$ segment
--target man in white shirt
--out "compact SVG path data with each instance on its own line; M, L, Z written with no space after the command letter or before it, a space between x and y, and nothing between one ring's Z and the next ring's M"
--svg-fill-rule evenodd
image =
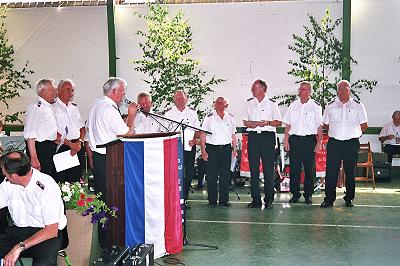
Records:
M96 146L108 143L118 138L116 136L133 132L133 120L136 114L138 107L136 103L132 102L128 108L128 112L127 125L123 120L119 111L118 106L124 101L126 86L126 80L119 78L111 77L104 83L103 88L104 96L96 100L91 107L88 120L88 133L90 149L93 153L93 168L94 184L96 193L101 192L102 194L102 200L106 200L106 148L99 148ZM99 226L99 243L102 248L107 248L106 234Z
M264 179L264 190L265 196L264 198L265 208L269 209L273 208L272 203L274 199L274 167L276 136L276 127L281 126L282 122L281 115L277 105L274 100L266 97L267 85L263 80L256 80L253 84L251 90L253 97L247 100L247 111L248 115L247 120L244 120L244 126L247 127L248 135L248 155L251 178L251 192L252 202L248 204L248 208L261 208L262 205L259 184L259 179L260 171L259 171L260 157L262 162Z
M54 178L56 174L53 158L56 148L55 140L57 139L57 127L55 113L52 104L56 101L57 93L53 79L42 79L37 83L36 88L39 97L28 108L26 112L26 118L24 128L24 137L27 142L27 153L31 160L32 167L37 169L44 173L48 174Z
M72 102L75 90L75 85L72 80L64 79L59 82L57 92L58 90L58 97L56 101L53 105L57 123L57 129L58 139L63 139L63 143L57 152L58 153L64 152L70 150L71 155L73 156L77 154L79 159L80 165L57 173L56 178L56 182L70 182L70 183L79 181L82 177L84 163L85 150L84 152L83 144L86 132L85 125L82 119L78 108L76 104Z
M174 95L174 102L175 106L172 107L166 111L165 116L166 118L183 123L183 124L198 128L200 127L200 124L196 110L187 106L188 99L188 95L182 90L177 90ZM185 174L184 199L187 201L192 180L194 168L194 164L196 151L196 140L199 139L200 134L191 128L187 127L184 132L185 143L183 143L184 149L184 164ZM181 125L171 122L166 122L166 126L169 132L178 131L182 131ZM191 208L187 204L186 205L187 208Z
M214 104L215 111L207 116L204 120L202 126L203 130L211 132L212 134L201 133L201 149L202 157L207 163L207 175L208 181L207 186L209 207L216 207L219 193L219 205L223 207L230 207L229 195L230 168L232 156L237 156L236 145L236 135L235 137L236 127L233 115L225 111L228 105L227 100L221 96L215 99Z
M137 98L137 102L142 112L138 112L135 117L134 130L136 134L151 133L156 133L161 132L163 127L164 121L160 118L155 117L151 115L152 109L152 99L150 93L143 91L138 94Z
M0 209L7 206L14 224L7 228L4 235L0 235L0 256L4 261L4 265L14 265L16 261L21 255L28 256L33 258L33 265L56 265L58 252L62 246L62 234L61 230L65 228L67 221L64 211L64 207L59 186L50 176L46 175L31 167L30 160L24 153L17 151L13 151L2 156L0 160L3 173L7 179L0 184Z
M299 99L291 103L283 119L283 123L286 123L284 141L284 149L289 152L290 162L290 190L293 196L288 203L297 203L300 197L300 179L301 167L303 164L305 177L304 180L304 196L306 204L312 204L312 197L314 185L313 179L315 166L315 150L321 148L322 134L322 109L320 105L310 98L312 87L311 83L307 82L301 82L298 91Z
M321 208L327 208L332 207L336 197L336 185L342 159L346 178L346 194L344 198L346 207L352 207L355 194L355 183L354 172L357 161L359 148L359 139L364 131L368 128L366 111L362 103L350 97L350 84L347 80L342 80L337 83L337 91L338 97L327 106L324 114L323 121L328 130L329 139L327 146L326 178L324 202L321 204Z
M380 133L379 138L379 139L383 144L384 145L383 150L388 156L388 162L392 163L392 159L394 154L400 154L400 111L398 110L393 113L392 118L392 122L390 122L384 125Z

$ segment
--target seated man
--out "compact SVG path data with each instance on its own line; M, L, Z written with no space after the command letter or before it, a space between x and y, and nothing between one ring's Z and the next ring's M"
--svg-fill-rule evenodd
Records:
M4 234L0 235L0 256L4 261L4 265L15 265L16 260L22 255L33 258L33 265L56 265L58 252L62 244L62 235L61 230L66 226L67 220L64 214L64 206L61 197L61 192L56 182L49 176L31 167L30 160L23 152L15 151L4 154L0 159L1 170L7 179L0 184L0 209L4 207L8 207L14 225L6 229Z
M379 136L379 140L384 144L383 150L388 156L388 162L392 164L392 159L394 154L400 154L400 110L398 110L393 113L392 118L393 121L388 123L384 125L381 131Z

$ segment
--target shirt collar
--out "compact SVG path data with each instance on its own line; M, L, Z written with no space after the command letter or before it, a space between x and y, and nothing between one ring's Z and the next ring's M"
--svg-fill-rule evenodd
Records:
M39 101L44 104L50 106L52 105L44 99L42 97L38 96Z
M24 189L27 191L33 191L35 186L36 186L36 181L37 181L35 173L35 171L39 171L33 168L31 168L32 174L31 178L28 184Z
M56 102L66 108L69 107L70 101L67 105L58 98L57 98Z
M105 101L109 103L114 106L118 111L118 106L117 105L110 97L106 96L104 96Z

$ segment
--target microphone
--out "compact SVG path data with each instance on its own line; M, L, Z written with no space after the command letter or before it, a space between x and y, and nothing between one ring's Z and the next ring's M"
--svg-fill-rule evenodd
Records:
M140 107L136 110L139 112L143 112L141 113L147 114L148 112L143 109L145 108L141 107ZM125 98L124 101L124 103L128 104L128 105L134 102L132 101L131 101Z

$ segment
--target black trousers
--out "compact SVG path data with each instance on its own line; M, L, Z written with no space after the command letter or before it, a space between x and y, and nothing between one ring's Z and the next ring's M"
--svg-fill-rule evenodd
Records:
M272 203L274 199L274 169L275 147L276 141L275 132L264 132L259 133L255 132L249 132L248 139L248 156L250 169L251 179L251 196L253 201L257 203L261 203L261 198L259 184L259 180L260 172L259 168L260 160L261 159L263 168L264 182L264 191L265 195L264 202L268 202Z
M344 198L346 201L353 200L355 196L355 178L354 180L355 167L357 163L359 147L360 146L358 138L354 138L349 140L340 141L333 138L329 138L327 146L326 180L325 189L325 202L332 203L336 200L336 186L342 159L343 161L343 165L346 177L346 194Z
M54 238L45 241L25 250L21 254L22 257L33 257L33 266L42 266L57 265L57 260L58 252L62 246L62 233L59 229L58 236ZM0 257L4 258L13 247L14 246L30 237L40 230L42 228L25 227L21 227L11 226L6 229L5 234L0 235Z
M398 154L400 154L400 145L393 145L387 144L383 147L383 151L388 155L388 162L391 163L392 163L393 155Z
M303 164L305 176L304 181L304 198L311 197L313 193L314 181L314 177L315 171L313 171L315 164L315 156L316 136L314 135L302 136L292 135L289 137L290 153L289 151L290 165L290 190L294 198L298 198L301 196L300 191L300 181L301 167Z
M70 183L77 182L82 178L83 168L85 164L85 151L83 146L83 144L81 149L77 154L80 164L80 165L57 173L56 176L56 182L64 182L66 181ZM68 146L64 145L62 145L57 152L58 153L71 150ZM74 140L76 141L72 141L72 142L76 142L80 140Z
M191 151L184 151L184 161L185 177L184 184L185 182L184 192L184 196L185 200L187 200L189 195L191 184L193 176L194 168L195 155L196 149L195 151L195 146L193 146Z
M56 145L53 141L49 141L48 140L41 142L35 141L35 145L37 156L41 166L41 170L40 171L49 175L56 179L56 171L53 160L53 155L54 157L56 149ZM30 157L29 149L27 149L27 155Z
M93 152L93 170L94 184L95 192L97 193L101 192L102 194L100 198L101 200L106 201L106 155L95 152ZM98 241L101 248L107 248L107 236L106 231L102 229L100 225L98 227Z
M216 204L218 197L218 191L219 193L219 203L225 203L229 202L229 191L230 169L232 150L231 144L223 145L216 145L206 144L206 150L208 154L207 169L206 167L208 181L207 186L208 196L208 200L210 204ZM217 181L219 176L219 182Z

